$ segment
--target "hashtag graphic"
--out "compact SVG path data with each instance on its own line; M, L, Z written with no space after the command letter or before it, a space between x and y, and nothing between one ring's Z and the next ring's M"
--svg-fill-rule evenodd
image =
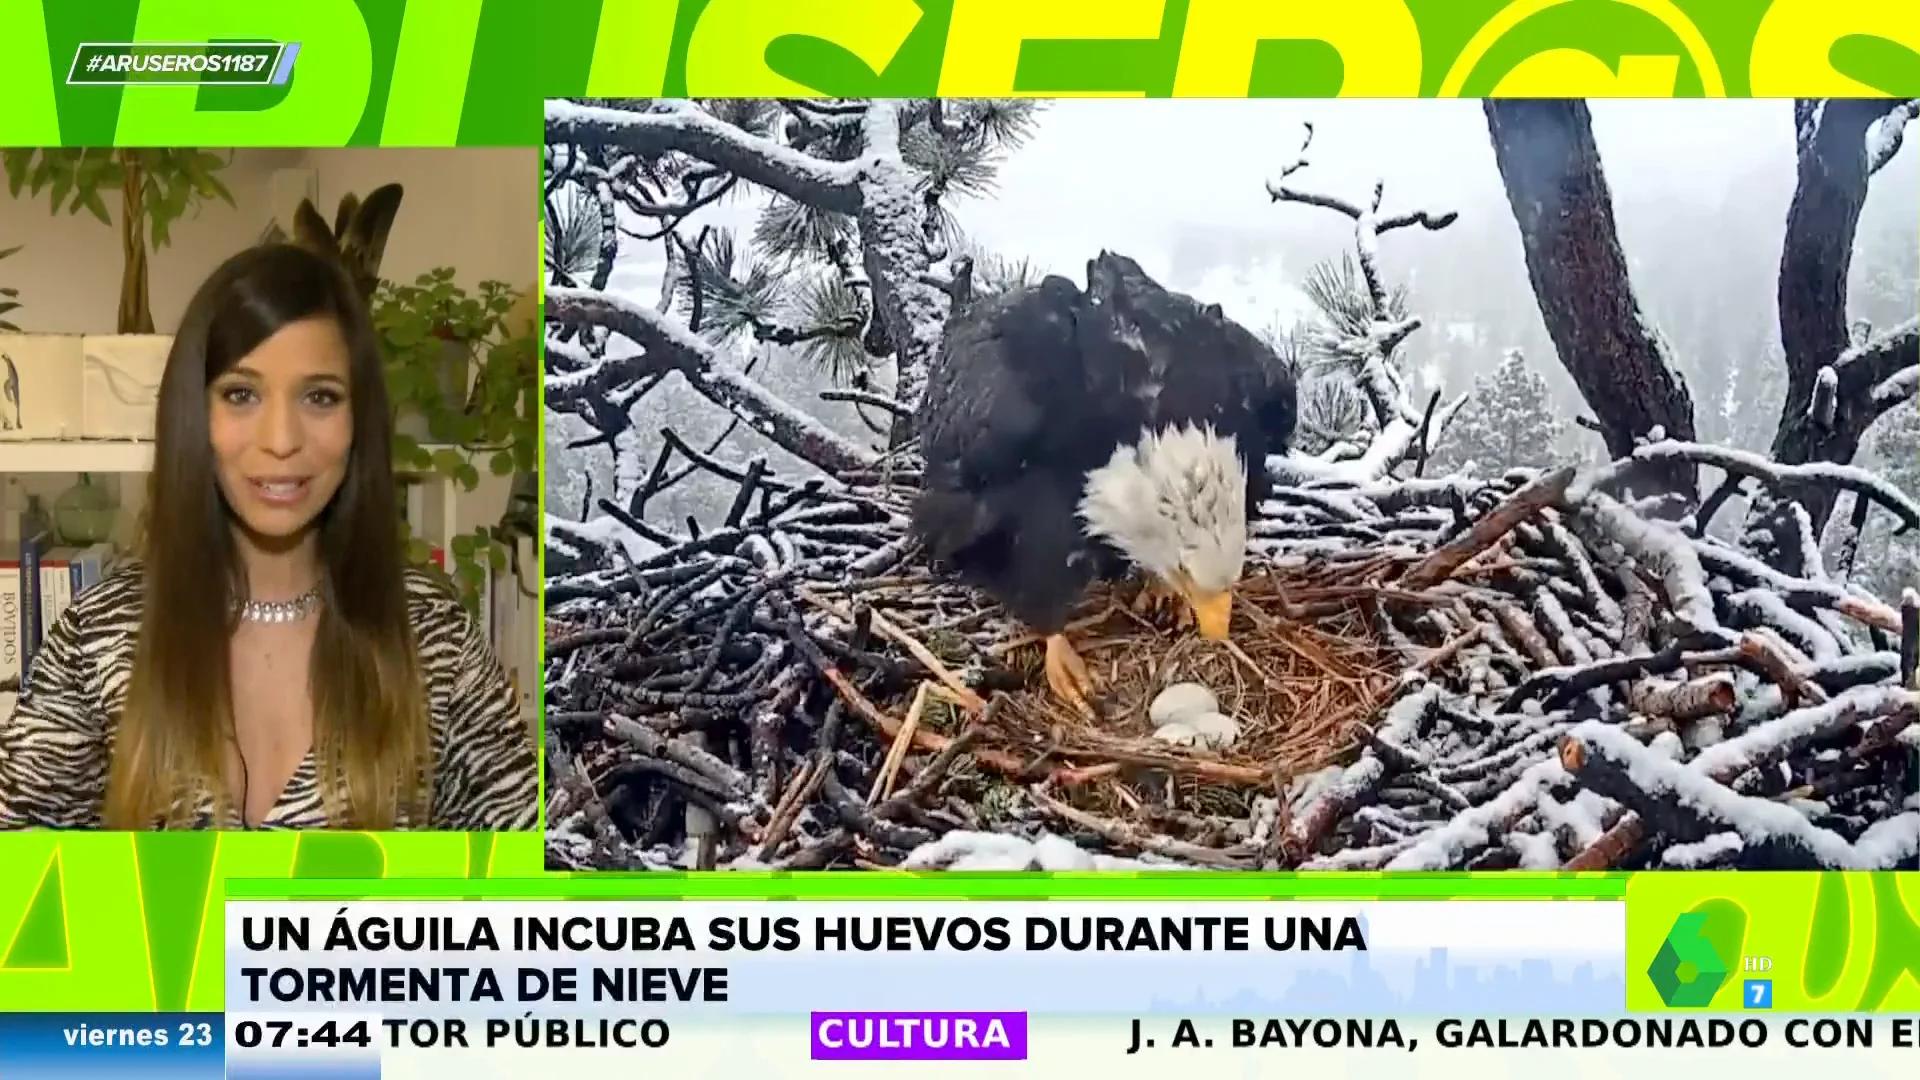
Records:
M67 84L173 86L231 85L280 86L288 83L299 43L253 42L82 42L78 47L67 73Z

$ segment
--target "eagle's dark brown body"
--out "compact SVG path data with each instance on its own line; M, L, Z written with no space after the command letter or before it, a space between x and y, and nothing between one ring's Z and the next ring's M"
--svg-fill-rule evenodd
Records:
M932 555L1041 633L1057 633L1091 580L1126 569L1119 552L1087 536L1076 514L1088 473L1106 463L1118 447L1134 445L1146 431L1182 424L1203 424L1233 438L1247 473L1250 510L1269 491L1264 458L1285 449L1296 423L1294 376L1264 342L1213 307L1161 287L1127 257L1104 253L1090 262L1086 291L1060 276L975 304L951 320L917 417L926 469L912 524Z

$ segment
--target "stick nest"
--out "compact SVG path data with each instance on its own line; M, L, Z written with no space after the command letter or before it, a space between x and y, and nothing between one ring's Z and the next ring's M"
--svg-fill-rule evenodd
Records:
M1214 643L1135 611L1126 589L1102 585L1089 598L1095 614L1078 622L1074 640L1097 683L1098 719L1090 720L1057 700L1045 687L1040 644L1023 644L1007 657L1026 685L1003 695L995 727L983 736L983 743L1021 750L1043 745L1060 758L1090 763L1071 776L1075 804L1117 813L1142 802L1134 788L1142 771L1162 772L1190 784L1197 802L1247 801L1236 789L1273 789L1297 777L1352 758L1361 741L1351 728L1370 719L1390 697L1400 667L1373 628L1356 589L1312 587L1313 569L1266 567L1236 586L1233 639ZM1214 692L1223 713L1240 723L1239 735L1230 746L1217 750L1186 748L1155 739L1148 708L1160 691L1177 682L1196 682Z
M1570 471L1279 488L1254 522L1248 573L1237 586L1231 647L1133 612L1133 583L1095 588L1070 634L1099 685L1100 719L1088 723L1052 697L1040 672L1041 647L981 594L928 571L904 530L911 487L852 479L836 491L781 485L752 473L725 527L656 551L627 554L561 529L549 534L547 608L548 861L553 868L1104 868L1331 869L1886 868L1910 865L1920 847L1919 718L1920 596L1896 610L1814 565L1784 571L1678 517L1575 485ZM1155 739L1146 705L1173 680L1205 684L1242 729L1225 750L1185 749Z

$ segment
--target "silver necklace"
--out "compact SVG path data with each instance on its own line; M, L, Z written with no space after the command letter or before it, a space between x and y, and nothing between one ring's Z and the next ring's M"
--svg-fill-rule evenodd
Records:
M301 620L318 609L320 598L320 591L317 585L301 595L289 600L272 601L246 600L240 606L240 617L241 621L269 623L287 623Z

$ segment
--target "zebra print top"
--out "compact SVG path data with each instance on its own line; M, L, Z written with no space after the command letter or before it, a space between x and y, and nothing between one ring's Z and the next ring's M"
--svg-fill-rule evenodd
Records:
M0 831L30 828L99 828L115 725L132 671L144 589L138 562L128 561L75 599L46 637L34 659L31 681L11 717L0 721ZM540 808L533 741L519 711L515 692L480 629L457 599L431 575L411 569L406 578L408 607L426 683L434 764L434 791L429 821L399 823L398 828L443 831L514 831L535 829ZM264 829L322 829L331 827L316 780L316 762L310 751L260 827ZM196 808L195 828L219 828L211 798Z

